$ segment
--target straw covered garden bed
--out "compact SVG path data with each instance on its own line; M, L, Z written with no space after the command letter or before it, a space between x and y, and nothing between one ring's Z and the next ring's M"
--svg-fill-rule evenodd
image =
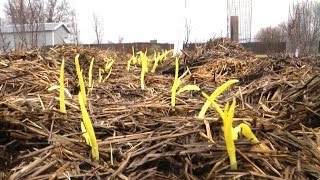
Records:
M0 54L0 179L150 179L219 179L234 178L257 179L318 179L320 175L320 58L293 58L283 55L277 55L259 58L247 51L240 45L225 39L212 40L196 51L184 50L180 59L180 76L188 67L190 71L183 79L183 84L197 84L201 90L197 92L192 91L184 92L176 96L176 104L174 110L171 105L171 93L175 72L175 58L169 58L159 65L155 73L146 73L145 78L145 89L140 88L140 76L141 68L137 65L127 70L127 62L132 55L122 53L81 47L63 46L52 48L45 52L33 50ZM200 92L211 93L229 79L240 80L220 95L216 101L222 107L235 97L236 101L233 126L243 123L248 124L260 143L253 143L241 135L235 142L237 162L238 166L237 170L231 170L224 135L222 119L213 107L209 109L204 120L197 117L206 99ZM91 148L84 140L80 126L82 118L78 100L79 87L74 58L79 53L80 64L86 84L91 58L95 58L93 66L93 88L86 88L90 92L87 98L87 109L94 128L99 148L99 161L92 159ZM65 88L69 91L71 96L65 96L67 114L61 113L59 107L59 90L47 91L54 85L58 85L62 58L65 58ZM99 83L99 68L103 68L109 59L115 60L109 78ZM100 73L104 78L108 73ZM262 143L266 149L259 148Z

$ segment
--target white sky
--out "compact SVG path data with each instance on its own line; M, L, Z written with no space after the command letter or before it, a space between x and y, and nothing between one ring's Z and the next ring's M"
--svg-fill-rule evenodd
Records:
M117 42L119 36L124 37L124 42L131 42L138 41L147 42L152 39L156 39L160 42L172 42L176 39L178 34L184 34L184 16L185 12L184 5L184 0L94 0L86 1L73 0L74 4L79 16L79 24L81 31L80 37L82 42L86 43L90 43L95 41L92 25L92 16L93 12L104 18L104 42L110 41ZM187 8L188 16L191 21L191 26L190 41L204 41L214 36L226 35L227 19L227 0L187 0ZM288 8L292 0L253 0L252 21L252 34L254 34L262 27L278 24L287 20Z
M95 37L92 25L92 15L94 12L99 16L103 18L104 28L104 35L103 42L112 41L117 42L119 37L124 37L124 42L148 42L152 39L156 39L160 42L166 42L173 43L178 35L183 36L184 32L185 15L186 13L191 22L191 26L190 41L204 41L214 36L226 36L227 18L227 0L187 0L187 12L184 7L184 0L70 0L72 5L76 10L78 14L78 20L80 31L80 39L82 43L91 43L95 42ZM261 28L268 26L274 26L287 20L289 4L297 0L253 0L252 19L252 36ZM0 6L1 8L6 0L0 0ZM2 11L0 14L3 17Z

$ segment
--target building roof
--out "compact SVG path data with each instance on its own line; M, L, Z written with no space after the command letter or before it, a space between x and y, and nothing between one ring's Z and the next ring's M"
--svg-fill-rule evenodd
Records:
M43 24L39 24L39 31L54 31L60 27L62 26L63 27L70 33L71 33L69 29L68 29L64 23L60 22L61 23L44 23L44 27L43 28ZM20 29L20 25L15 26L17 27L17 28L13 25L8 25L6 26L0 27L2 33L10 33L17 32L17 30L16 29ZM25 25L25 31L28 32L32 31L32 27L31 29L30 25Z

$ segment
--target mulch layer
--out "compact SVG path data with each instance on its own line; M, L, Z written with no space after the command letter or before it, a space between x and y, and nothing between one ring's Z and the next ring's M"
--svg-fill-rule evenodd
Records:
M234 122L234 126L244 122L250 125L255 135L270 150L263 150L243 137L235 141L238 166L238 170L231 171L223 134L222 121L214 109L208 110L205 120L196 118L206 99L198 92L185 92L177 96L175 111L172 110L170 103L174 72L174 59L168 59L160 65L156 73L146 74L146 89L140 90L140 67L133 67L130 71L126 70L129 55L118 52L71 46L61 46L52 48L45 52L34 50L20 52L2 53L0 57L0 179L28 179L32 180L49 179L184 179L192 180L205 179L229 179L233 178L254 179L316 179L320 177L320 57L294 58L284 55L276 55L265 57L257 57L238 44L225 39L209 40L204 46L195 50L185 50L180 60L180 74L188 67L191 73L184 78L184 84L196 84L209 95L220 85L230 79L237 79L241 81L221 95L217 101L221 106L235 97L237 101ZM83 140L80 127L81 114L77 96L79 91L77 76L75 71L74 58L76 54L80 54L80 63L87 81L89 65L93 56L95 60L93 75L94 86L88 97L88 110L97 136L100 155L100 161L91 160L90 148ZM60 64L63 57L66 61L65 87L71 92L72 97L66 97L67 115L59 112L59 91L48 92L48 88L59 83ZM115 60L110 78L105 83L98 83L98 69L103 67L107 58ZM209 124L212 140L208 140L207 128L204 122Z

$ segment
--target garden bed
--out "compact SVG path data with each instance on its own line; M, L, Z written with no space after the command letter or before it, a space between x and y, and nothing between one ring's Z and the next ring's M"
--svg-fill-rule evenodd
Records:
M267 146L269 150L264 150L242 137L235 141L238 166L237 170L231 170L224 140L221 120L214 109L209 110L205 119L210 125L212 140L208 140L206 127L203 120L196 118L206 99L198 92L186 92L177 96L175 111L170 106L171 90L174 77L174 59L169 59L159 66L157 72L146 74L146 89L140 90L140 67L134 67L127 71L127 61L130 55L110 51L70 46L63 46L52 48L45 52L35 50L31 51L4 53L0 57L0 179L84 179L168 179L224 179L228 178L279 179L317 179L320 175L320 58L293 58L283 55L263 57L256 57L238 44L231 42L226 39L211 40L203 47L194 51L184 51L180 61L181 72L188 67L192 73L185 76L185 84L197 84L203 92L210 94L224 82L230 79L237 79L241 81L220 96L217 102L223 104L235 97L237 101L235 112L234 125L244 122L250 125L254 133L261 142ZM100 161L91 160L91 150L82 137L80 128L81 114L77 96L79 91L74 62L75 54L80 54L80 64L83 69L84 77L88 77L88 72L91 59L95 58L93 69L94 86L88 98L88 109L98 140ZM66 60L65 75L65 86L73 96L66 99L67 115L59 112L59 91L47 91L52 86L59 83L60 66L62 57ZM105 83L98 83L98 69L103 67L107 58L115 60L110 78Z

